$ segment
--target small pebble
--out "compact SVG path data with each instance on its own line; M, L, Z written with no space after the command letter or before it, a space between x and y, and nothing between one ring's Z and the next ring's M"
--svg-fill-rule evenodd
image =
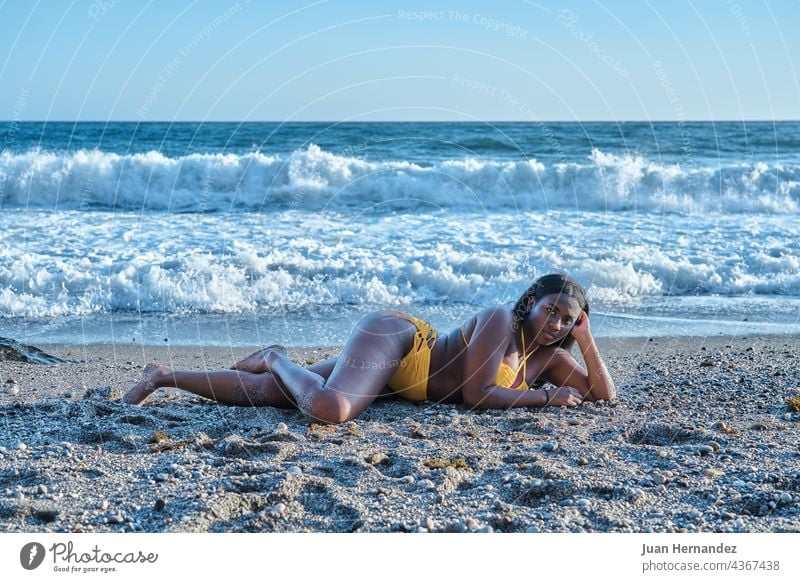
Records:
M436 523L433 518L429 516L424 520L423 527L425 527L428 531L432 531L436 529Z
M418 486L423 489L428 490L432 490L436 488L436 487L432 480L428 479L423 479L418 482Z
M578 465L581 466L586 466L589 464L589 460L588 459L584 457L580 457L577 462Z
M16 386L14 386L7 390L8 394L12 396L16 396L20 393L20 389Z
M378 452L371 455L367 458L367 462L372 465L378 465L389 459L388 455L382 452Z
M303 473L302 469L298 466L290 466L287 470L288 475L289 474L296 475L300 475Z
M28 446L24 443L18 443L17 447L16 448L21 451L23 451L27 450Z
M550 440L543 443L541 449L548 452L553 452L559 448L559 442Z
M274 515L279 515L283 514L286 510L286 506L284 503L280 502L273 506L271 513Z
M779 502L784 505L789 504L791 503L793 499L791 494L782 491L779 497Z
M541 531L539 527L534 525L533 526L529 526L526 530L526 533L541 533Z
M105 510L108 508L109 504L107 500L102 500L98 505L99 509L104 511Z
M403 476L400 480L401 483L406 484L412 484L415 482L415 478L412 475Z
M37 493L42 495L46 495L48 493L48 489L46 485L40 484L37 487Z
M280 424L279 422L275 429L276 432L287 432L288 428L286 424L282 422Z
M160 498L159 498L155 501L154 506L154 510L159 512L164 510L166 506L166 503L164 499ZM105 501L106 505L107 507L107 501L106 503Z
M166 482L169 478L169 476L165 473L159 473L154 476L154 480L157 482Z

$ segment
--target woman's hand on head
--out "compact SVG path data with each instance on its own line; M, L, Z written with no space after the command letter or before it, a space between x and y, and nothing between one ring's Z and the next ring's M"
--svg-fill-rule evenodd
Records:
M583 402L583 397L580 391L575 388L568 386L554 387L546 390L549 396L547 406L577 406Z
M584 342L588 341L592 339L589 317L583 310L574 324L570 333L580 345Z

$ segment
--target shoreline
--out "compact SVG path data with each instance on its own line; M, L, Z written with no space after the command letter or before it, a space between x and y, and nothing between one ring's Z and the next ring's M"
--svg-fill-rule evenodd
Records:
M619 398L612 403L587 403L575 408L520 409L472 411L463 406L380 399L355 420L334 427L311 424L296 410L223 406L176 389L161 390L138 408L118 401L149 361L195 370L224 368L256 349L177 346L36 344L47 352L77 363L48 366L0 361L0 510L3 532L232 532L457 531L546 532L800 532L800 413L788 411L787 400L800 393L795 371L800 368L800 336L600 338L597 343L618 388ZM289 348L289 356L298 361L338 354L338 347Z
M244 349L260 343L280 343L287 346L302 348L319 345L335 346L345 342L354 325L364 314L365 306L323 307L311 316L304 310L290 314L282 310L245 314L212 315L148 314L137 317L123 313L80 316L59 316L45 319L12 317L5 320L5 335L30 344L62 345L181 346L200 348L211 345ZM800 325L795 314L798 297L764 298L729 297L725 301L724 313L712 314L700 298L700 303L685 303L687 298L677 297L657 306L646 302L637 309L604 309L594 304L592 319L593 332L597 339L615 339L736 337L800 335ZM474 310L463 303L445 306L370 306L369 310L404 310L430 323L441 332L455 329L474 314Z
M712 341L732 338L740 340L779 339L783 338L789 340L799 338L796 334L782 333L724 334L720 333L716 335L658 335L646 334L638 336L595 336L596 342L645 342L662 340L669 341L686 340L699 341L708 340ZM126 348L149 347L191 349L233 350L242 351L260 349L257 344L237 345L229 347L217 345L200 345L184 343L164 342L110 342L90 341L77 343L73 342L46 342L36 342L36 347L75 348L82 346L92 347L119 346ZM337 350L342 346L308 344L295 346L287 345L287 349L308 350L322 349Z

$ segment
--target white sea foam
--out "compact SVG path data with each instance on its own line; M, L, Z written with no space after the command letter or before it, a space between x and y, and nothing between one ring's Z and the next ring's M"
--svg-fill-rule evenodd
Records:
M800 166L758 163L720 167L668 164L629 154L619 155L596 150L582 163L557 163L549 166L537 161L448 160L427 166L401 161L376 162L334 154L313 145L286 156L271 156L256 152L244 154L192 154L172 159L156 152L126 155L90 150L62 153L40 150L0 154L0 192L3 208L18 208L200 212L253 211L295 209L365 212L376 208L388 211L427 211L438 208L496 211L567 209L579 210L696 213L701 212L787 214L800 213Z
M592 301L607 305L635 306L659 297L779 297L800 295L800 225L790 217L682 215L676 223L656 214L552 211L548 213L471 213L440 211L432 213L384 214L301 213L291 210L267 213L180 214L104 212L8 210L0 214L0 316L46 317L114 313L157 313L242 314L342 306L487 305L512 303L537 275L556 270L567 272L588 287Z

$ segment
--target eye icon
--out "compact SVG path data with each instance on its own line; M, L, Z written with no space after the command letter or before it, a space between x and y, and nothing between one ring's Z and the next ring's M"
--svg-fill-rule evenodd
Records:
M39 567L45 558L45 547L41 544L36 542L32 542L24 545L20 553L20 562L23 568L27 570L33 570Z

